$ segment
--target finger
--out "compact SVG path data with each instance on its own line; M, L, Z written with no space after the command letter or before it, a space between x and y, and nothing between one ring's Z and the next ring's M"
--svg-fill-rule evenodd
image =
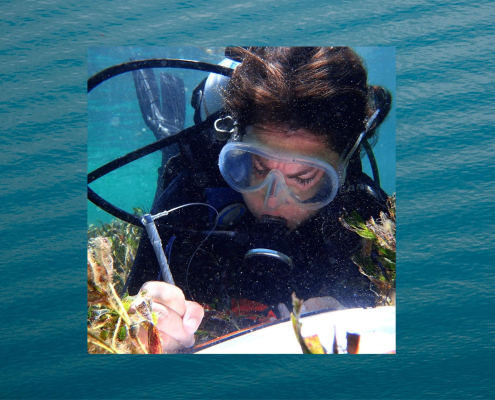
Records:
M190 334L194 334L198 328L204 316L204 310L202 306L195 302L190 301L186 301L186 309L185 313L183 317L183 327L185 332Z
M196 329L192 333L188 328L187 332L184 328L183 319L176 312L160 304L154 303L153 306L153 311L156 312L158 319L157 327L164 342L162 347L167 350L172 349L176 350L183 347L187 348L194 345L195 339L193 334Z
M282 319L289 318L290 316L290 312L287 306L283 303L279 303L277 307L280 315L281 320Z
M162 342L162 350L164 354L167 353L173 353L178 351L182 349L192 347L194 344L194 337L191 344L187 346L185 346L170 336L160 331L159 332Z
M345 308L334 298L330 296L324 296L322 297L317 297L311 298L303 302L303 305L301 310L301 314L317 311L325 309L331 310L332 309L337 310L341 310Z
M178 315L182 317L186 310L185 298L183 292L177 287L173 285L163 282L147 282L142 286L141 291L146 290L146 297L151 297L154 303L158 303L167 307L175 311Z

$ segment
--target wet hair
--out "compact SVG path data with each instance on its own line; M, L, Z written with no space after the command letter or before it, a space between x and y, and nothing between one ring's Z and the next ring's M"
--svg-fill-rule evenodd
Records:
M249 125L279 124L285 130L295 130L303 128L324 139L339 154L350 147L365 128L365 121L370 112L368 97L367 72L360 57L349 47L252 47L229 49L244 61L235 70L225 92L225 105L228 112L236 120L241 130Z

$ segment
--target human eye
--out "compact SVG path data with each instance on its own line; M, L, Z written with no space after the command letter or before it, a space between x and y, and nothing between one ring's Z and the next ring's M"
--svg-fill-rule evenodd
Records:
M269 170L269 169L265 167L260 159L261 158L256 157L253 159L252 168L253 174L258 178L262 178L266 176L268 174Z
M302 186L306 186L310 184L315 181L318 177L319 174L319 170L314 168L310 168L292 175L288 176L288 178L293 180L297 185Z
M298 184L304 186L308 185L313 182L316 178L316 175L313 176L309 178L304 179L297 177L295 179Z

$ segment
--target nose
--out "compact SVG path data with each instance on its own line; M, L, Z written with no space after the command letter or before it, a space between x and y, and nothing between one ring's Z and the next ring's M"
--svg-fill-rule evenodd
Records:
M278 170L272 170L269 174L266 181L266 191L264 205L264 210L272 210L276 209L286 202L287 194L287 188L285 184L285 179L282 173Z
M280 183L276 180L272 180L272 181L268 188L267 195L270 199L271 198L277 197L278 193L280 190Z
M264 206L264 210L274 210L280 207L281 203L282 203L279 198L275 197L270 197L272 196L267 195L265 199Z

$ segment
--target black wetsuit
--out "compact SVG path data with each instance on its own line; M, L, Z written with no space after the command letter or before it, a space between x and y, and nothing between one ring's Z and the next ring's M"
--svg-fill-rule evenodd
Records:
M234 225L222 229L224 234L212 235L197 249L213 225L212 214L208 207L202 206L185 207L157 220L157 226L176 285L182 289L186 297L203 304L215 304L218 309L229 309L232 299L244 298L271 305L283 302L291 309L291 293L304 300L313 297L332 296L347 308L374 306L376 296L370 289L370 281L361 274L351 259L352 254L360 248L360 239L356 234L344 228L338 219L344 211L350 212L356 210L366 221L370 216L378 217L380 211L385 211L385 193L376 187L368 176L360 172L348 178L348 183L331 203L290 233L283 235L282 246L293 261L293 268L267 258L267 267L254 266L243 258L248 250L259 245L253 242L259 241L260 225L248 211L242 219ZM154 206L152 214L188 203L208 202L206 189L197 185L196 178L190 170L184 169L172 179ZM129 293L134 296L145 282L159 279L160 271L156 256L144 230L128 284ZM242 196L224 186L221 192L231 191L237 202L242 202ZM226 237L230 231L234 237Z

